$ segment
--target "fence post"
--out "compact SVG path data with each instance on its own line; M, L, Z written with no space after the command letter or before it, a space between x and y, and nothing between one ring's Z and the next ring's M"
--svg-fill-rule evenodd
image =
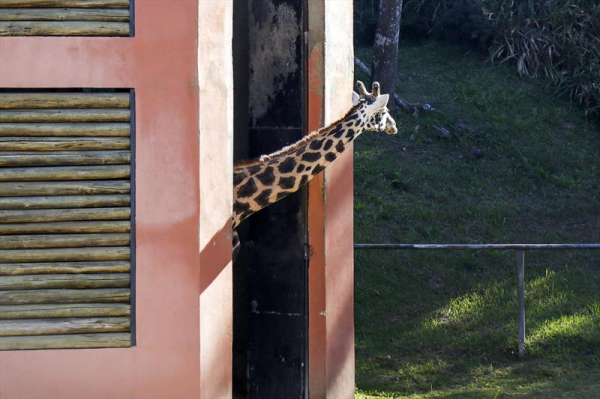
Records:
M518 318L519 334L518 353L519 359L523 359L525 355L525 311L524 288L524 267L525 255L524 251L516 251L517 259L517 265L518 287Z

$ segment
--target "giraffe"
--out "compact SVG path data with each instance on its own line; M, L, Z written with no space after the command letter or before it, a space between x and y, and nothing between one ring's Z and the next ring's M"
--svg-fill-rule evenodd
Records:
M297 142L271 154L265 155L253 160L239 162L234 165L233 181L234 185L234 201L232 218L233 236L233 259L235 259L239 250L240 241L236 229L247 217L297 191L336 159L356 137L365 131L382 131L390 135L397 133L396 123L390 115L386 106L389 99L389 94L380 94L380 86L378 82L373 83L371 93L367 92L365 85L359 80L357 86L359 93L353 92L352 98L353 106L343 118L306 136Z

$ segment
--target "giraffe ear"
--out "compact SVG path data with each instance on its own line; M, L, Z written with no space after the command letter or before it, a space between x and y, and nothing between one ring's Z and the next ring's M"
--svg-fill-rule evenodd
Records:
M383 108L386 107L389 100L389 94L385 94L377 97L377 98L373 104L374 109L378 110Z
M386 95L380 95L369 107L368 113L373 114L385 108L388 102L389 98L389 94L384 94Z
M358 94L357 93L353 91L352 96L352 100L353 106L358 104L360 98Z
M372 103L367 110L368 115L372 115L380 111L385 108L389 99L390 99L390 95L388 94L383 94L380 96Z

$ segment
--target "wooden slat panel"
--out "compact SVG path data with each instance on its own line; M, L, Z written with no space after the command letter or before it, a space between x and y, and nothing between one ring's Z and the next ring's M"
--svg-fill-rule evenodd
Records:
M130 309L130 305L126 304L69 304L63 305L53 304L47 305L41 304L31 305L0 306L0 320L13 319L55 318L92 317L105 317L128 316L131 314Z
M130 104L130 93L0 93L0 109L42 109L65 108L129 108Z
M60 196L38 197L0 197L0 210L14 210L37 209L48 209L96 207L126 207L130 205L130 195L89 195L87 196Z
M47 222L70 221L110 220L126 220L130 218L130 208L95 208L73 209L30 210L14 210L0 211L0 223L26 223Z
M63 137L68 136L75 136L82 137L89 136L128 137L130 134L130 127L129 123L0 123L0 136L59 136Z
M2 0L0 7L5 8L17 8L40 7L62 7L85 8L128 8L130 1L128 0Z
M40 22L36 21L32 22L18 21L14 22L0 22L0 37L3 36L128 36L130 31L130 23L120 22Z
M128 22L130 18L128 9L79 9L75 8L67 9L63 8L59 9L45 8L36 9L34 8L18 8L0 9L0 21L99 21L122 22ZM0 3L1 8L3 3Z
M118 348L131 346L131 337L129 333L108 333L104 334L83 334L61 335L39 336L15 337L0 337L0 350L46 349L65 349L88 348Z
M115 234L67 234L45 235L5 235L0 238L0 249L27 249L60 248L102 247L126 246L130 244L130 234L117 233Z
M3 276L0 280L0 290L28 290L51 289L77 289L100 288L128 288L130 284L130 278L128 273L115 273L113 274L75 274L77 275L61 274L30 275L16 276Z
M55 109L45 110L41 109L35 110L0 110L0 122L5 123L41 123L46 122L57 123L80 122L130 122L130 113L129 109L110 108L108 109Z
M81 165L89 165L130 164L131 157L129 151L83 151L81 152L46 152L42 153L38 152L0 152L0 167L11 166L11 167L20 166L58 166Z
M127 181L83 181L81 182L63 182L33 183L29 182L9 183L0 183L0 197L29 196L53 196L91 194L91 195L112 194L129 194L131 184Z
M131 345L130 326L130 257L131 203L129 178L131 174L129 93L18 93L0 93L0 277L0 350L84 347L127 347ZM0 36L3 26L20 26L29 30L24 35L40 34L45 27L61 29L41 34L66 34L62 27L93 26L96 22L49 22L33 23L25 18L55 19L66 20L78 15L91 19L95 16L127 17L128 10L98 10L65 10L18 9L3 10L5 0L0 0L0 20L17 17L27 23L0 22ZM127 35L129 24L102 23L97 25L127 25ZM37 0L36 5L47 0Z
M76 138L44 138L32 137L28 138L20 137L0 137L0 151L74 151L97 150L122 150L130 148L130 140L127 138L102 138L98 137Z
M0 235L21 234L40 234L63 233L129 233L131 229L131 225L130 221L89 221L87 222L59 222L37 223L13 224L0 224Z
M0 336L24 336L59 334L92 333L127 332L130 330L130 322L128 317L108 317L106 318L81 318L49 319L8 320L0 320Z
M79 274L84 273L88 274L105 273L130 273L130 263L125 261L111 261L109 262L65 262L43 263L26 263L0 264L0 276L35 275L40 274Z
M18 263L41 262L60 262L83 261L130 261L130 247L100 247L98 248L76 248L58 249L14 250L0 250L0 263Z
M44 304L83 303L129 303L130 297L130 293L129 289L123 288L109 289L84 289L80 290L76 289L40 290L14 291L0 291L0 305Z
M0 168L0 182L33 181L49 181L92 180L127 179L130 175L130 169L129 165L110 165L108 166L69 166L47 167L15 168Z

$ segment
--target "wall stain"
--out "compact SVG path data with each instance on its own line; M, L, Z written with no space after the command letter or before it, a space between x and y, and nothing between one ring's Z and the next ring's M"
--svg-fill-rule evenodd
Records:
M256 121L268 113L270 103L275 99L278 92L283 90L287 81L292 75L300 70L296 57L296 45L298 36L301 32L296 11L288 4L275 5L270 2L262 2L260 7L252 7L249 24L251 37L249 50L250 84L249 96L251 125L256 127Z

